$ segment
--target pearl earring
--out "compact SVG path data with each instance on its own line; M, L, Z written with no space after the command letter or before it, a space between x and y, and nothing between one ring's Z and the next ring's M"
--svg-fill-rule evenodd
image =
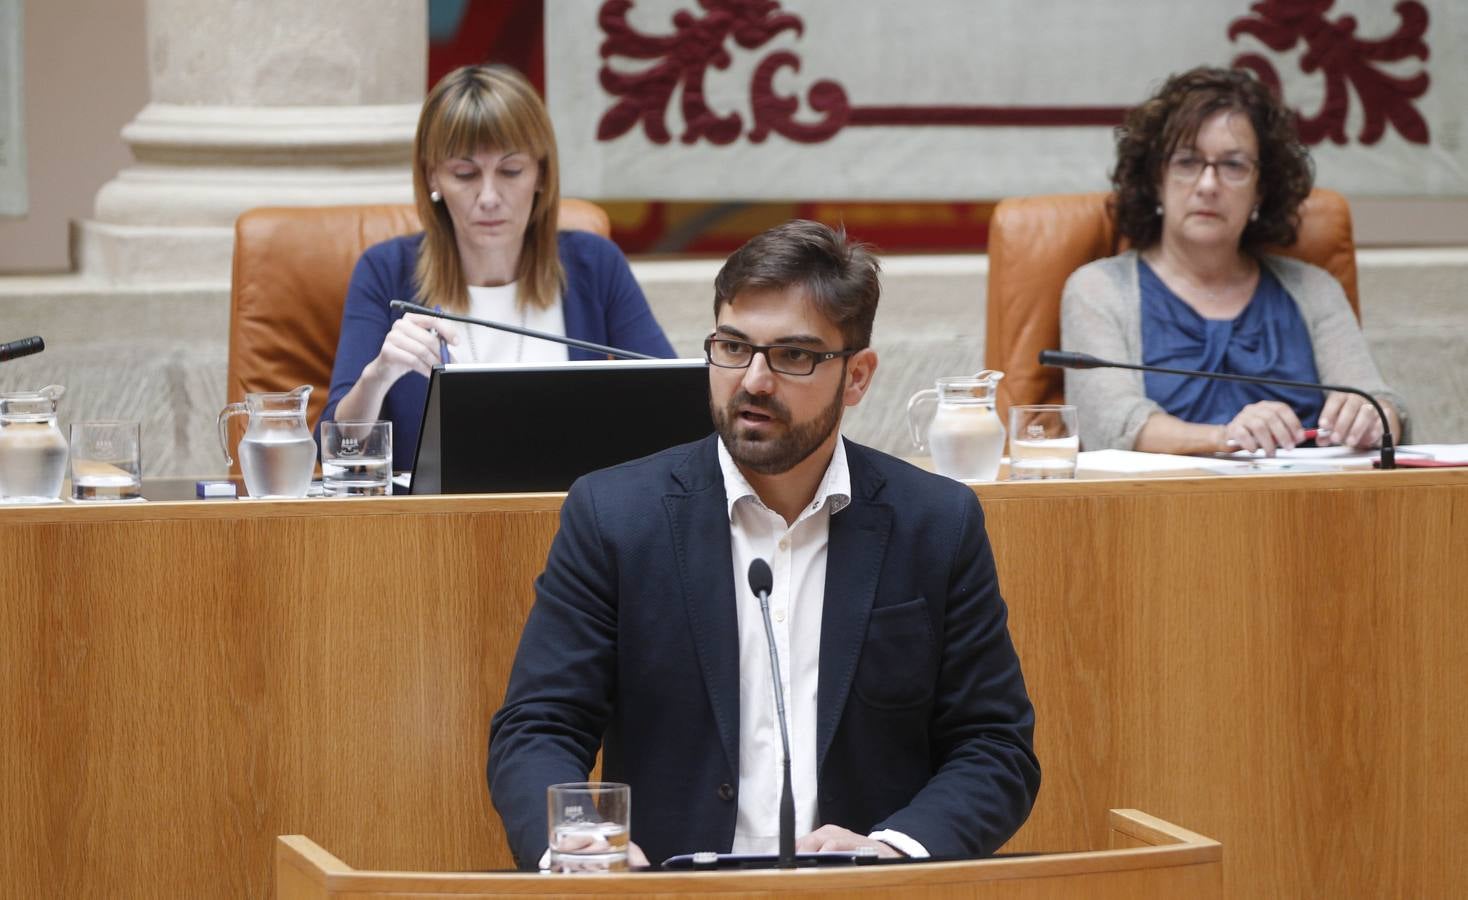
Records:
M1250 217L1250 222L1257 222L1259 215L1259 210L1257 206L1252 210Z
M437 203L442 200L442 196L440 192L436 190L432 190L429 195L431 202Z
M1158 217L1162 217L1164 213L1164 207L1159 203L1155 208L1155 213Z

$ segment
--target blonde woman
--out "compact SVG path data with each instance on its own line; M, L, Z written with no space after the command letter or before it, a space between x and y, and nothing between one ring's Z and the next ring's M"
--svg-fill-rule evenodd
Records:
M416 448L430 370L441 361L441 338L454 362L538 362L594 358L592 353L509 333L393 311L388 304L395 299L663 357L675 355L618 248L601 236L579 231L558 232L559 182L554 134L546 109L530 84L516 71L502 66L468 66L447 74L426 97L416 132L413 175L416 204L425 231L379 243L362 254L351 279L324 420L388 419L394 423L394 469L408 469Z

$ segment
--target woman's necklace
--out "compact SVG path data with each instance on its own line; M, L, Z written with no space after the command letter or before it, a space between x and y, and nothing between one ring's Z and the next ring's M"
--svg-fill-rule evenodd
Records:
M474 335L474 331L481 326L470 325L465 330L471 356L475 362L482 362ZM523 354L525 334L517 334L515 357L513 361L517 363L523 361ZM527 327L527 313L525 304L516 301L519 309L519 326L522 330Z

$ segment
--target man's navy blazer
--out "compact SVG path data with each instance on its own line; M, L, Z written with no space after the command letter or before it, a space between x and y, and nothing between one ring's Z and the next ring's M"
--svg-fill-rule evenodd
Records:
M547 845L546 785L585 780L603 747L603 778L632 786L631 836L654 862L677 853L732 849L738 789L739 653L735 603L758 604L745 585L731 578L730 520L713 436L586 476L572 486L519 646L503 705L492 720L488 764L489 787L519 866L534 867ZM991 854L1025 822L1039 786L1039 766L1032 748L1033 712L1010 636L981 510L971 488L847 441L853 502L831 517L817 692L818 819L863 834L893 828L921 842L934 857Z

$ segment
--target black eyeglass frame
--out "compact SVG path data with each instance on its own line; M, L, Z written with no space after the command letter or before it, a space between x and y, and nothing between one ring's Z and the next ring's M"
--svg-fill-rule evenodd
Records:
M775 344L769 345L760 345L744 340L715 333L708 336L704 342L705 360L711 365L722 368L735 369L746 369L751 365L756 355L764 355L768 367L774 372L800 377L808 376L814 373L817 366L830 360L849 357L860 351L860 348L831 351L819 351L796 345ZM751 348L748 360L742 365L730 365L713 361L711 349L715 341L741 345ZM778 367L770 358L769 351L779 349L810 355L812 362L808 371L794 372Z

